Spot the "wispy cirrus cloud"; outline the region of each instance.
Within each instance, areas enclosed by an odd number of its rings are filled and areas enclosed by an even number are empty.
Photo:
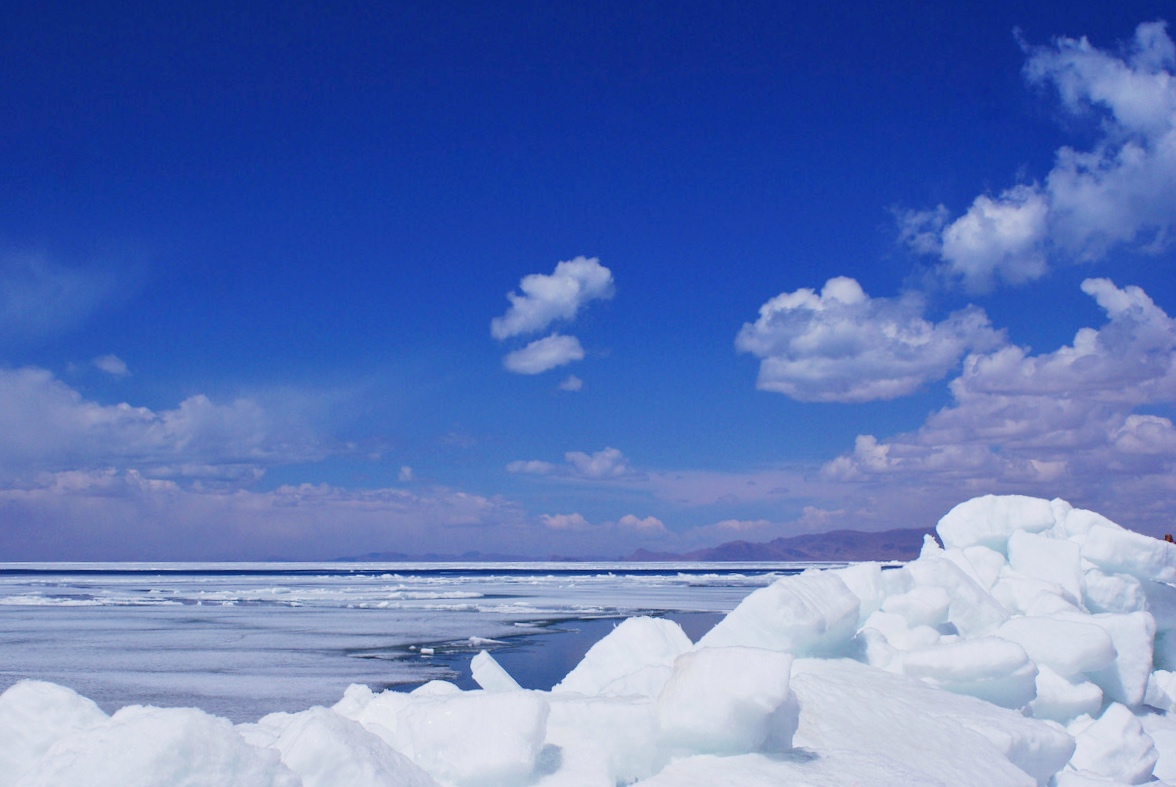
[[[509,463],[506,467],[507,471],[511,473],[521,474],[542,475],[550,474],[557,471],[558,465],[549,462],[538,460],[517,460]]]
[[[95,267],[65,266],[43,255],[28,253],[0,252],[0,336],[24,340],[40,339],[77,327],[104,304],[117,296],[117,279],[111,272]]]
[[[829,280],[819,293],[807,288],[780,294],[763,305],[755,323],[745,323],[736,339],[736,348],[761,358],[757,389],[778,392],[804,402],[860,402],[889,399],[912,393],[926,383],[944,377],[969,350],[992,348],[1003,343],[1003,334],[993,329],[983,311],[972,306],[952,314],[938,324],[925,320],[923,299],[913,293],[897,299],[870,298],[853,278],[837,277]]]
[[[1020,284],[1043,276],[1052,262],[1082,262],[1100,259],[1113,247],[1130,243],[1143,252],[1167,247],[1176,211],[1176,49],[1162,21],[1139,25],[1132,41],[1117,55],[1093,47],[1088,40],[1062,37],[1047,46],[1027,47],[1026,80],[1032,85],[1054,90],[1065,113],[1099,123],[1099,138],[1087,151],[1062,146],[1043,182],[1021,183],[993,195],[979,195],[964,214],[952,220],[943,205],[933,211],[912,211],[902,215],[901,237],[917,252],[937,255],[948,275],[961,280],[970,290],[985,291],[999,283]]]
[[[600,264],[599,259],[580,256],[571,260],[559,262],[552,274],[531,274],[522,278],[519,287],[522,293],[511,292],[506,295],[511,305],[505,314],[491,321],[491,336],[500,341],[544,331],[558,321],[571,322],[585,305],[591,301],[612,298],[615,289],[611,271]],[[538,374],[584,358],[585,353],[577,337],[553,332],[546,337],[532,341],[523,348],[507,353],[503,365],[510,371],[522,374]]]
[[[95,358],[91,361],[94,367],[114,377],[125,377],[130,375],[130,371],[125,361],[113,354],[106,354]]]

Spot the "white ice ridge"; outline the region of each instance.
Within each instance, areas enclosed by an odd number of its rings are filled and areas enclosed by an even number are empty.
[[[789,576],[755,592],[696,644],[669,620],[628,619],[593,647],[578,666],[550,692],[525,690],[485,651],[471,664],[478,691],[435,680],[408,694],[352,685],[337,704],[237,725],[199,710],[130,706],[108,716],[89,700],[55,684],[24,680],[0,695],[0,787],[227,785],[537,787],[733,785],[925,785],[994,787],[1176,784],[1176,545],[1140,535],[1060,500],[987,496],[959,504],[937,524],[942,546],[929,537],[919,558],[896,569],[868,563]]]

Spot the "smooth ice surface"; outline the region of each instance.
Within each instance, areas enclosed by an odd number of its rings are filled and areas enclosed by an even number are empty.
[[[375,713],[360,716],[361,723],[442,782],[469,787],[522,784],[532,775],[544,741],[549,710],[547,700],[541,693],[531,691],[491,692],[479,691],[438,693],[428,691],[417,694],[409,702],[379,709]]]
[[[911,581],[917,586],[936,587],[946,592],[950,599],[947,620],[959,634],[969,637],[991,634],[1009,617],[1009,613],[992,595],[948,558],[932,551],[924,557],[905,566],[901,571],[909,576]]]
[[[1169,548],[1061,501],[987,497],[956,506],[939,526],[946,548],[929,538],[918,559],[901,566],[854,565],[769,578],[696,642],[673,620],[637,615],[608,630],[551,691],[525,689],[496,656],[508,656],[511,643],[491,637],[505,621],[529,623],[528,615],[489,590],[472,601],[477,583],[432,576],[429,605],[449,603],[442,594],[462,593],[492,621],[461,637],[462,647],[479,652],[468,665],[477,690],[434,679],[409,692],[352,684],[332,707],[277,713],[234,727],[226,720],[195,709],[128,706],[110,715],[68,689],[41,681],[20,681],[0,697],[0,785],[251,785],[464,787],[615,787],[619,785],[949,785],[953,787],[1071,787],[1173,783],[1176,773],[1176,588],[1168,584]],[[438,639],[410,643],[404,651],[415,656],[447,647]],[[553,593],[553,579],[529,575],[535,596]],[[564,585],[564,611],[583,598]],[[341,585],[330,592],[345,596],[357,592]],[[673,585],[662,577],[644,590]]]
[[[515,691],[522,689],[510,674],[499,665],[488,652],[483,650],[471,660],[471,673],[473,678],[482,689],[489,691]]]
[[[903,659],[903,671],[908,675],[951,692],[978,697],[1005,708],[1020,708],[1033,700],[1036,695],[1035,683],[1038,671],[1024,649],[1017,644],[998,637],[981,637],[969,640],[956,640],[908,652]]]
[[[264,718],[256,725],[244,725],[239,731],[247,741],[256,745],[269,746],[279,751],[283,763],[301,778],[303,787],[352,787],[356,785],[375,787],[436,787],[437,782],[423,770],[358,723],[322,707],[317,707],[295,714],[273,714]]]
[[[1102,627],[1110,636],[1117,655],[1115,659],[1105,668],[1089,673],[1090,678],[1101,687],[1108,698],[1132,707],[1142,704],[1153,667],[1153,647],[1156,631],[1155,620],[1149,612],[1141,611],[1126,614],[1104,613],[1089,616],[1090,621]],[[1075,616],[1067,615],[1067,620],[1076,620]]]
[[[1103,669],[1112,663],[1118,655],[1111,637],[1102,626],[1079,619],[1068,620],[1037,616],[1025,616],[1009,619],[997,631],[997,636],[1019,645],[1039,667],[1046,666],[1062,676],[1072,676]]]
[[[671,621],[642,617],[627,619],[592,647],[580,663],[552,690],[594,695],[605,693],[628,694],[623,685],[614,685],[628,677],[651,668],[666,668],[662,682],[669,677],[669,668],[673,666],[676,658],[691,648],[692,643],[679,626]]]
[[[1146,734],[1140,721],[1123,705],[1114,702],[1104,711],[1099,719],[1081,729],[1076,736],[1076,749],[1070,764],[1076,771],[1113,779],[1130,784],[1141,784],[1151,780],[1158,757],[1152,738]]]
[[[1176,719],[1167,714],[1157,713],[1149,713],[1138,717],[1143,727],[1144,731],[1152,740],[1158,756],[1153,771],[1154,777],[1167,783],[1176,783]]]
[[[93,702],[64,687],[41,681],[22,681],[0,695],[0,760],[0,787],[14,784],[17,777],[32,768],[56,742],[103,723],[108,718]]]
[[[1102,706],[1104,696],[1101,688],[1084,677],[1066,678],[1053,671],[1047,666],[1039,665],[1035,684],[1036,696],[1029,704],[1029,708],[1035,718],[1064,722],[1085,715],[1097,713]]]
[[[549,775],[543,784],[566,784],[572,787],[588,784],[624,784],[655,774],[665,761],[665,757],[660,750],[656,700],[645,696],[612,697],[605,699],[566,692],[554,693],[550,694],[546,744],[559,754],[561,768]]]
[[[1167,582],[1176,582],[1176,544],[1155,539],[1123,529],[1099,525],[1091,528],[1084,537],[1081,546],[1082,557],[1101,568],[1134,576],[1140,579]]]
[[[756,750],[764,743],[772,729],[773,714],[787,701],[792,655],[756,648],[734,647],[701,647],[677,658],[670,679],[658,698],[658,720],[663,743],[673,749],[700,753],[733,754]]]
[[[1055,584],[1063,591],[1067,600],[1076,603],[1083,597],[1083,576],[1079,544],[1064,540],[1043,536],[1020,530],[1010,536],[1007,543],[1009,567],[1015,572],[1025,577]]]
[[[799,654],[835,652],[846,645],[856,631],[861,603],[859,599],[835,573],[824,571],[807,571],[800,575],[781,578],[768,587],[754,592],[701,639],[700,646],[748,646]]]
[[[1036,533],[1055,526],[1054,510],[1050,501],[1016,495],[1002,496],[988,495],[966,501],[956,506],[940,520],[936,529],[944,547],[948,549],[982,545],[1001,553],[1006,552],[1009,537],[1016,532]]]
[[[193,709],[127,706],[99,724],[62,738],[14,782],[19,787],[150,787],[166,785],[234,785],[240,787],[295,787],[301,780],[282,763],[278,750],[249,745],[227,720]]]
[[[676,761],[652,778],[639,782],[642,787],[714,787],[718,785],[738,785],[742,787],[779,787],[783,785],[803,785],[807,787],[845,787],[849,785],[869,785],[873,787],[943,787],[943,782],[892,758],[850,749],[826,751],[819,756],[802,751],[785,755],[748,754],[730,757],[699,755]]]
[[[849,660],[800,659],[793,666],[792,687],[800,703],[799,727],[794,738],[795,745],[811,751],[854,750],[901,764],[943,784],[984,787],[1035,783],[1031,773],[1040,783],[1067,762],[1074,746],[1069,736],[1045,724],[983,701],[938,690],[917,679],[885,673]]]

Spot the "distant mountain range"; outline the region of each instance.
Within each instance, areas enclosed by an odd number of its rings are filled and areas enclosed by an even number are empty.
[[[630,561],[690,561],[711,562],[734,561],[907,561],[917,557],[927,534],[933,534],[933,529],[896,529],[882,532],[868,532],[845,530],[778,538],[767,542],[734,541],[682,554],[658,553],[640,549],[626,559]]]
[[[766,542],[732,541],[713,547],[680,554],[656,552],[640,549],[622,560],[628,562],[711,562],[826,561],[833,562],[911,560],[918,556],[926,534],[933,534],[933,529],[897,529],[881,532],[868,532],[844,530],[779,538]],[[372,552],[365,555],[337,558],[346,562],[523,562],[535,559],[516,555],[469,552],[459,555],[426,554],[412,555],[400,552]],[[550,556],[547,560],[561,562],[592,561],[607,561],[611,558]]]

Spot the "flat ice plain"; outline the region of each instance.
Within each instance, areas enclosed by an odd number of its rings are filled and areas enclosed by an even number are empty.
[[[474,690],[436,679],[408,693],[353,684],[331,705],[269,715],[241,724],[192,708],[123,707],[110,715],[73,690],[46,681],[20,681],[0,695],[0,785],[428,785],[483,786],[566,785],[809,785],[1086,786],[1175,783],[1176,757],[1176,545],[1137,534],[1061,500],[990,496],[961,503],[943,518],[918,559],[889,571],[870,563],[790,574],[754,591],[696,642],[671,620],[634,616],[612,630],[550,691],[524,689],[488,652],[472,659]]]
[[[666,564],[556,563],[484,564],[410,563],[108,564],[0,564],[0,692],[24,677],[48,680],[76,689],[110,713],[127,704],[198,707],[236,722],[253,721],[274,710],[294,711],[335,702],[351,682],[379,689],[443,678],[470,686],[469,659],[485,647],[504,660],[533,667],[519,675],[528,687],[548,689],[578,662],[589,644],[622,618],[670,613],[706,628],[754,589],[771,583],[783,573],[798,573],[809,564]]]

